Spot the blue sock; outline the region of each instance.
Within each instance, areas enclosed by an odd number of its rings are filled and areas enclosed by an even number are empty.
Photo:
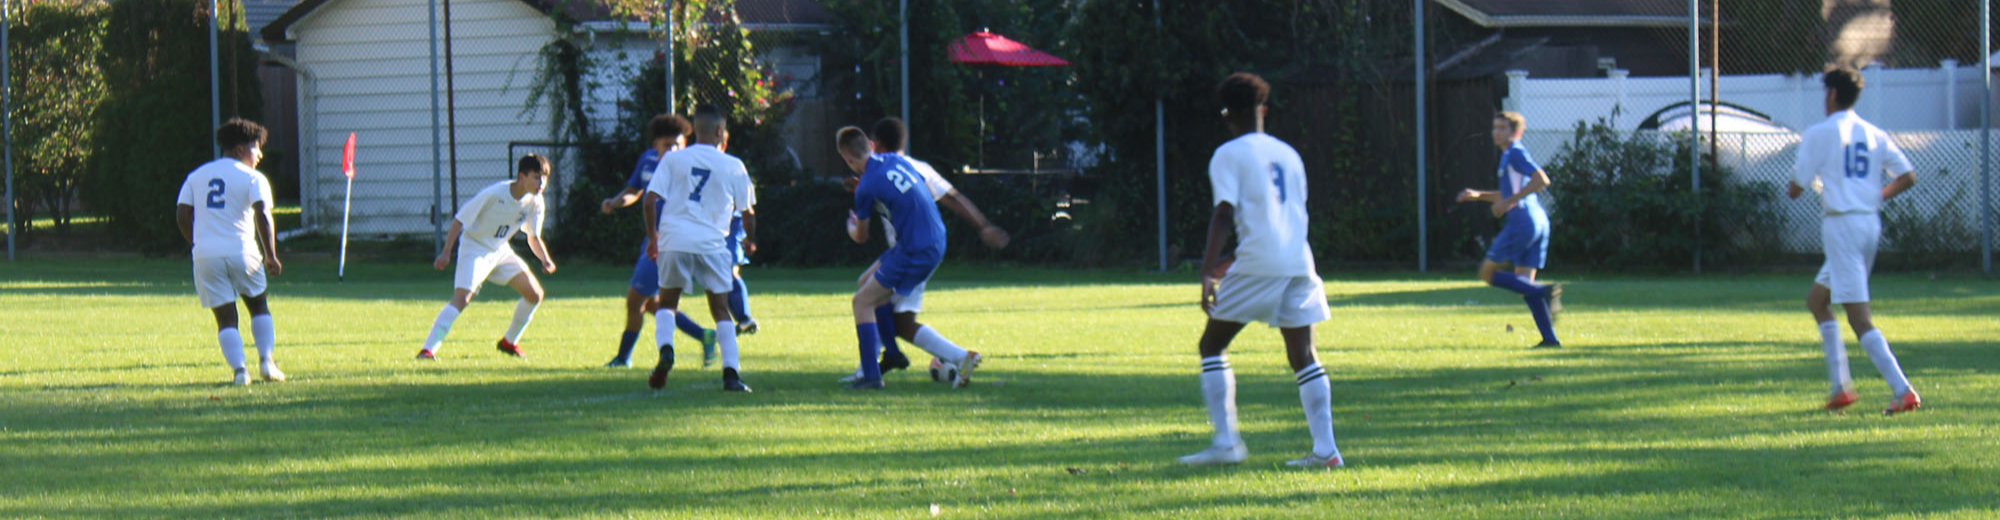
[[[1537,296],[1542,294],[1543,288],[1511,272],[1494,272],[1489,285],[1527,296]]]
[[[871,323],[857,324],[857,334],[859,347],[858,352],[860,357],[863,379],[880,380],[882,376],[878,358],[878,349],[876,324]]]
[[[618,353],[614,360],[617,361],[628,361],[633,350],[640,333],[637,331],[624,331],[621,337],[619,349]]]
[[[752,320],[747,302],[747,286],[742,278],[738,277],[733,280],[733,286],[728,298],[728,306],[736,323],[744,323]]]
[[[1547,300],[1539,294],[1524,297],[1544,342],[1551,343],[1560,343],[1554,331],[1550,312]]]
[[[688,317],[687,313],[675,312],[675,325],[678,330],[692,338],[698,341],[703,341],[706,330],[693,321]]]
[[[886,304],[877,307],[875,311],[878,339],[883,348],[883,353],[885,357],[902,355],[897,339],[893,305]]]

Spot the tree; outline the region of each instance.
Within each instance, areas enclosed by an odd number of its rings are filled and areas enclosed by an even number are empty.
[[[51,0],[32,3],[16,0],[8,1],[10,33],[9,59],[12,68],[11,143],[15,152],[17,195],[14,204],[22,235],[33,235],[32,221],[39,209],[49,211],[57,233],[67,232],[72,219],[79,182],[88,165],[95,115],[105,95],[105,86],[97,62],[105,21],[105,4],[100,0]]]

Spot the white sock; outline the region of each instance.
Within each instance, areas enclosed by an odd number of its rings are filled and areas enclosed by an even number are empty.
[[[460,309],[447,303],[440,311],[436,319],[431,332],[422,349],[430,352],[436,352],[448,334],[453,323],[460,313]]]
[[[966,350],[952,343],[929,326],[920,326],[915,333],[913,341],[918,347],[936,357],[958,363],[962,362],[967,354]]]
[[[717,321],[715,327],[715,336],[720,349],[722,368],[739,369],[739,354],[735,324],[731,321]]]
[[[656,345],[662,350],[673,345],[673,338],[676,331],[675,324],[675,311],[667,308],[661,308],[655,311],[656,325],[655,329]]]
[[[245,366],[245,355],[241,335],[238,329],[234,327],[219,329],[218,338],[221,350],[228,364],[235,370],[243,370]]]
[[[525,299],[519,299],[512,320],[505,336],[508,342],[517,345],[521,336],[531,320],[535,311],[538,307],[538,303],[530,303]]]
[[[1335,443],[1330,406],[1330,384],[1324,370],[1318,362],[1296,372],[1300,397],[1314,446],[1312,451],[1315,456],[1339,457],[1339,452]]]
[[[1215,433],[1212,445],[1216,447],[1229,447],[1239,445],[1241,441],[1237,428],[1237,416],[1235,402],[1235,378],[1225,356],[1203,357],[1201,379],[1204,398]]]
[[[253,316],[251,320],[253,337],[261,360],[266,363],[274,363],[275,334],[273,318],[268,314]]]
[[[1880,374],[1886,380],[1893,391],[1893,395],[1899,396],[1909,391],[1910,386],[1886,340],[1878,329],[1872,330],[1860,337],[1860,341]]]
[[[1845,346],[1838,323],[1834,321],[1829,321],[1818,324],[1823,346],[1829,378],[1832,388],[1829,393],[1836,393],[1853,389]]]

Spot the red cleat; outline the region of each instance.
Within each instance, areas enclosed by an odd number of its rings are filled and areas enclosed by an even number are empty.
[[[1840,410],[1853,404],[1858,400],[1858,394],[1851,390],[1844,390],[1830,396],[1824,407],[1827,410]]]
[[[435,360],[436,358],[433,352],[429,350],[420,350],[415,359],[422,360]]]
[[[1892,399],[1892,403],[1890,407],[1884,410],[1884,415],[1892,415],[1900,413],[1913,411],[1921,407],[1921,401],[1916,392],[1912,389]]]
[[[503,338],[497,342],[496,349],[499,351],[515,357],[525,357],[520,346],[510,342]]]

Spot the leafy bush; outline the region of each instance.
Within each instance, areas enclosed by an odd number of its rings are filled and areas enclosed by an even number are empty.
[[[174,218],[174,197],[188,172],[212,159],[213,130],[209,115],[208,0],[119,1],[110,4],[99,63],[107,90],[106,101],[98,110],[92,149],[92,167],[80,193],[93,210],[108,216],[113,231],[133,249],[153,254],[186,249]],[[256,120],[261,114],[260,85],[240,2],[223,2],[218,39],[221,118],[241,117]]]
[[[72,205],[89,161],[89,146],[95,128],[92,123],[106,93],[98,62],[106,19],[104,3],[94,0],[36,2],[10,16],[9,57],[12,69],[12,134],[18,194],[14,204],[22,235],[30,238],[35,230],[31,224],[38,209],[50,211],[56,232],[67,232],[74,209]]]
[[[1565,263],[1631,268],[1681,269],[1692,265],[1697,245],[1701,248],[1705,265],[1725,265],[1749,256],[1771,253],[1776,249],[1768,237],[1776,237],[1780,220],[1773,210],[1778,187],[1765,183],[1733,182],[1730,170],[1717,167],[1710,156],[1703,156],[1700,194],[1691,190],[1687,138],[1647,132],[1627,133],[1615,129],[1603,118],[1592,124],[1578,123],[1572,140],[1562,146],[1544,166],[1554,181],[1547,193],[1551,196],[1551,254]]]

